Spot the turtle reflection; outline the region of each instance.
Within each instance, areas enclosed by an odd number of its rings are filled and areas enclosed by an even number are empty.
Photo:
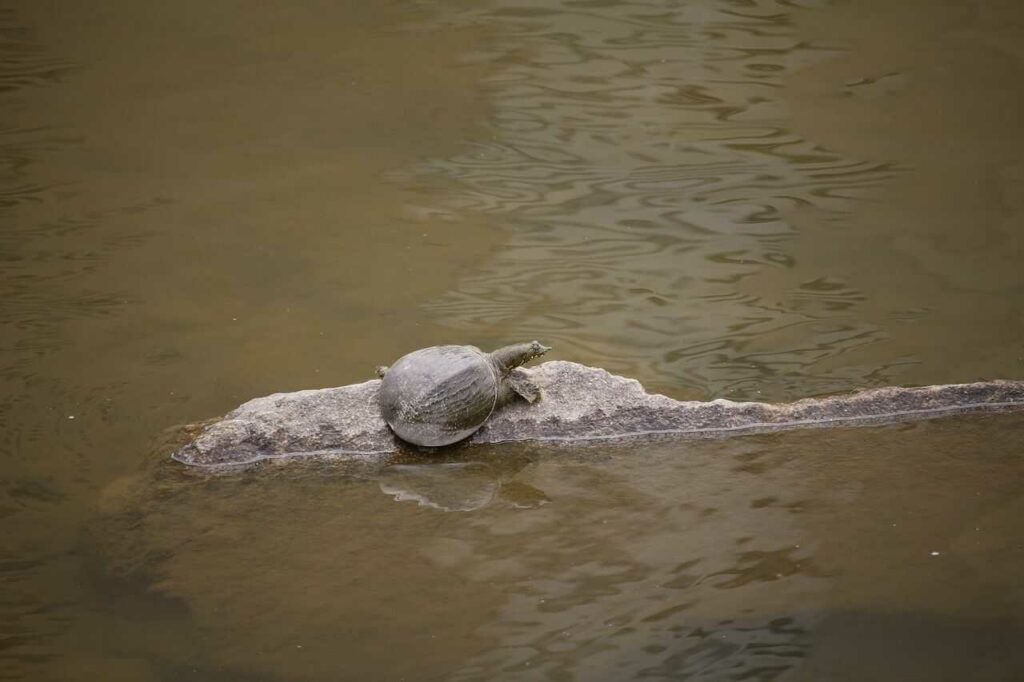
[[[514,477],[529,463],[527,459],[497,462],[489,461],[445,462],[394,464],[384,467],[376,477],[380,490],[400,502],[414,501],[421,506],[451,512],[466,512],[481,509],[499,500],[516,508],[535,508],[550,501],[545,492]]]

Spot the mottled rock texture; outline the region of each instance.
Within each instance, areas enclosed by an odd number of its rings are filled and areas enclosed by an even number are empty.
[[[717,400],[709,402],[683,401],[646,393],[638,381],[570,362],[551,361],[530,369],[520,369],[542,388],[544,398],[531,405],[521,400],[496,411],[481,429],[464,442],[469,445],[519,441],[594,441],[650,436],[706,437],[797,428],[886,423],[969,412],[1024,409],[1024,381],[999,381],[914,388],[882,388],[820,399],[806,399],[785,405]],[[203,429],[192,442],[178,450],[173,457],[186,464],[212,466],[250,463],[264,459],[306,455],[364,457],[386,455],[403,447],[381,418],[376,401],[380,380],[373,380],[361,384],[267,396],[251,400]]]

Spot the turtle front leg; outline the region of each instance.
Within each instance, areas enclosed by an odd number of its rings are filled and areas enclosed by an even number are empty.
[[[537,401],[541,396],[541,389],[526,373],[520,370],[512,370],[505,379],[505,382],[514,395],[517,395],[531,404]]]

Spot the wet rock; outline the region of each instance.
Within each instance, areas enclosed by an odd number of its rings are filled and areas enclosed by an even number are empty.
[[[1024,409],[1024,381],[1000,381],[907,388],[890,387],[825,398],[778,404],[717,400],[706,402],[677,400],[646,392],[638,381],[570,362],[551,361],[529,369],[520,369],[542,388],[544,398],[536,403],[516,402],[494,413],[484,426],[466,441],[467,445],[520,441],[552,441],[579,442],[649,436],[706,437],[797,428],[871,424],[936,417],[965,412]],[[315,455],[352,458],[376,458],[406,447],[395,438],[380,416],[376,401],[379,379],[343,387],[276,394],[251,400],[202,430],[193,441],[174,453],[174,458],[187,464],[213,466],[251,463],[265,459]]]

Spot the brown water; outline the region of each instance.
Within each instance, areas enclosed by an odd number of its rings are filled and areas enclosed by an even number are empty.
[[[484,345],[537,337],[555,346],[554,357],[607,367],[675,397],[786,400],[870,386],[1024,377],[1024,7],[1012,0],[588,2],[300,3],[301,7],[191,0],[175,3],[9,2],[0,7],[0,348],[0,679],[219,680],[626,680],[1010,680],[1024,678],[1024,476],[1022,416],[967,417],[907,426],[753,436],[713,442],[585,449],[501,448],[454,452],[443,461],[278,466],[210,478],[166,461],[173,426],[220,414],[258,394],[356,382],[409,349],[447,340]]]

